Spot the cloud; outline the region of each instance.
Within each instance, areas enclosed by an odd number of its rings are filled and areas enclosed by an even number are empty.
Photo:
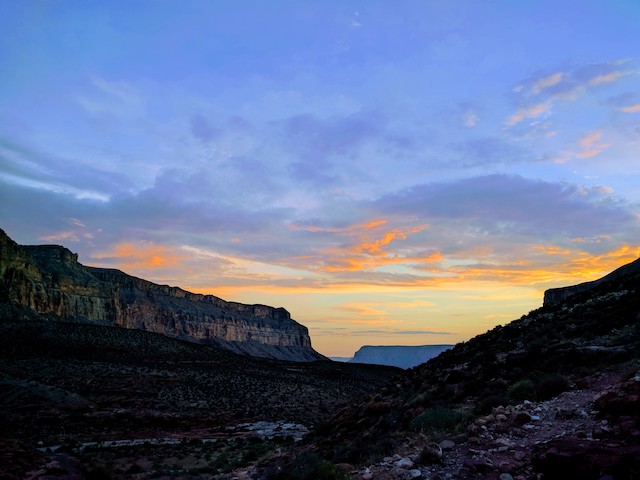
[[[561,247],[554,245],[531,245],[532,248],[539,250],[548,255],[569,255],[572,251]]]
[[[613,62],[582,65],[571,70],[553,72],[533,76],[521,82],[512,89],[512,98],[517,107],[517,111],[506,119],[505,124],[512,127],[529,118],[537,118],[544,114],[549,114],[556,103],[560,102],[575,101],[587,92],[603,85],[613,83],[624,77],[633,73],[633,69],[627,66],[628,61],[611,61]]]
[[[97,75],[90,75],[90,81],[91,89],[75,95],[74,100],[78,104],[88,113],[93,116],[100,117],[100,116],[129,117],[142,115],[144,108],[144,103],[143,98],[130,83],[119,81],[109,81]]]
[[[421,257],[403,254],[402,248],[394,248],[395,253],[389,253],[391,243],[400,240],[406,240],[408,236],[424,231],[428,226],[420,225],[395,228],[390,230],[381,228],[386,225],[369,221],[370,228],[363,230],[347,230],[346,234],[349,238],[346,244],[325,250],[318,255],[317,260],[320,264],[318,271],[328,272],[359,271],[374,270],[382,265],[403,264],[418,262],[436,262],[441,260],[442,256],[437,252],[431,252]]]
[[[578,187],[562,182],[550,182],[509,175],[488,175],[455,181],[418,185],[402,191],[384,196],[373,202],[373,206],[383,214],[407,215],[428,221],[433,226],[434,219],[446,219],[451,223],[462,221],[470,228],[474,226],[488,234],[517,232],[544,238],[562,235],[574,237],[595,235],[617,230],[619,226],[632,222],[634,218],[629,208],[623,205],[606,206],[600,203],[601,194],[594,192],[584,195]]]
[[[519,108],[512,116],[507,119],[506,124],[510,126],[516,125],[526,119],[537,118],[541,116],[550,112],[551,108],[551,102],[545,102],[533,105]]]
[[[621,111],[628,113],[636,113],[640,112],[640,103],[637,104],[631,105],[630,105],[623,107],[620,108]]]
[[[590,158],[595,156],[611,145],[602,141],[603,132],[599,130],[585,134],[578,142],[580,149],[581,150],[575,154],[579,158]]]
[[[476,112],[472,110],[468,110],[463,113],[462,118],[462,122],[465,127],[467,127],[471,128],[476,126],[478,122],[478,116]]]
[[[134,89],[131,84],[121,81],[109,81],[97,75],[91,75],[90,77],[92,85],[102,92],[118,99],[128,104],[137,105],[141,103],[141,98]]]
[[[82,159],[63,157],[43,152],[35,148],[21,145],[0,136],[0,178],[4,178],[6,182],[20,184],[24,186],[41,189],[82,198],[89,198],[106,201],[112,194],[131,188],[132,184],[124,174],[88,164]]]
[[[178,268],[185,257],[170,247],[155,244],[152,242],[140,242],[132,243],[127,242],[116,244],[112,249],[106,252],[98,252],[93,255],[94,259],[105,262],[110,265],[114,264],[126,271],[138,271],[141,269],[157,269]]]
[[[211,127],[207,119],[202,114],[196,114],[191,117],[190,126],[190,130],[192,135],[197,139],[205,143],[209,143],[219,135],[219,131]]]
[[[531,95],[535,95],[541,92],[546,89],[557,85],[562,82],[565,73],[561,72],[558,72],[542,77],[535,80],[527,93]]]
[[[457,335],[453,332],[442,331],[426,330],[405,330],[401,329],[395,330],[377,330],[372,329],[368,330],[360,330],[352,332],[350,334],[367,335],[371,334],[390,335]]]

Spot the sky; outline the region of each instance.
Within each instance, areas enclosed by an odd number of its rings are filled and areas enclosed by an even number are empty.
[[[20,244],[59,243],[78,253],[82,264],[122,269],[129,274],[234,301],[282,306],[310,330],[313,346],[324,355],[351,356],[361,345],[412,345],[456,343],[517,318],[540,306],[545,289],[594,279],[640,256],[640,1],[503,0],[335,1],[163,0],[145,1],[0,0],[0,228]]]

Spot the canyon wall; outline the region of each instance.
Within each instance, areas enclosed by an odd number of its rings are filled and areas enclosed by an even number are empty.
[[[249,305],[225,301],[215,296],[190,293],[177,287],[157,284],[128,275],[118,270],[89,267],[79,264],[77,255],[58,245],[19,246],[0,229],[0,303],[25,306],[38,313],[64,320],[121,326],[125,328],[146,330],[185,340],[215,345],[243,354],[269,358],[300,361],[311,361],[325,358],[313,350],[307,328],[293,320],[285,309],[261,305]]]

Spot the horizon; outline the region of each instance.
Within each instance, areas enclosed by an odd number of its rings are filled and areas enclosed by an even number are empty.
[[[83,265],[118,269],[140,278],[236,302],[282,307],[309,330],[314,348],[327,357],[347,357],[363,346],[456,344],[541,307],[545,290],[597,279],[640,256],[640,3],[628,1],[492,1],[354,2],[152,2],[62,0],[56,3],[8,1],[0,5],[0,54],[6,74],[0,77],[0,227],[19,244],[56,243],[74,251]]]

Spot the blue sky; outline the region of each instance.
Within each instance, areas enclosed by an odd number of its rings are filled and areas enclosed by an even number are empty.
[[[455,343],[537,307],[546,288],[594,278],[639,255],[640,205],[640,3],[633,1],[496,1],[334,2],[152,1],[3,1],[0,10],[0,226],[19,243],[60,243],[79,253],[82,263],[120,268],[135,275],[232,300],[283,306],[310,329],[315,348],[328,355],[349,355],[364,344]]]

